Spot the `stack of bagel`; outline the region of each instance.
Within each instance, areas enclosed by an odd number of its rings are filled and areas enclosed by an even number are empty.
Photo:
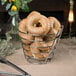
[[[33,57],[35,59],[42,60],[46,58],[51,50],[52,46],[56,44],[55,38],[56,38],[58,34],[59,36],[59,32],[61,29],[61,25],[59,21],[54,17],[48,17],[48,18],[45,16],[36,11],[32,11],[27,17],[20,21],[18,29],[19,29],[19,35],[21,38],[21,40],[23,44],[22,47],[23,45],[25,55],[30,56],[28,57]]]

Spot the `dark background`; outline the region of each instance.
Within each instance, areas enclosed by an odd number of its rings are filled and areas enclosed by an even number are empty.
[[[55,17],[60,21],[62,25],[64,25],[63,37],[64,35],[68,35],[69,31],[68,15],[69,11],[69,0],[33,0],[32,2],[28,4],[30,8],[30,12],[26,12],[27,13],[20,11],[20,13],[19,14],[21,19],[25,18],[29,13],[34,10],[38,11],[42,14],[48,17],[50,16],[54,16]],[[8,20],[10,17],[7,12],[1,4],[0,6],[0,28],[2,28],[2,32],[1,30],[0,34],[4,34],[7,30],[8,32],[9,24],[12,22],[8,22]],[[75,32],[76,26],[76,13],[75,15],[76,11],[76,0],[74,0],[74,20],[75,20],[72,24],[72,33],[73,35],[71,36],[76,36],[76,30]]]

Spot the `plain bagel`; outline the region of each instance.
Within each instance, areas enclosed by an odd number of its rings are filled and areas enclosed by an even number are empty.
[[[59,20],[54,17],[49,17],[47,18],[51,21],[49,22],[53,25],[50,27],[52,27],[55,34],[56,34],[60,31],[61,27],[61,25],[59,21]]]
[[[26,27],[27,23],[27,19],[26,18],[20,21],[18,29],[19,29],[19,33],[18,33],[21,38],[22,42],[26,44],[29,44],[33,41],[29,41],[34,39],[34,37],[33,36],[27,33],[27,25]]]
[[[27,25],[28,31],[32,34],[40,35],[45,34],[47,34],[50,28],[50,20],[49,22],[48,18],[44,17],[46,16],[41,15],[37,12],[34,13],[36,14],[31,14],[31,15],[27,17]]]
[[[34,44],[33,42],[30,46],[30,50],[34,58],[40,60],[44,59],[44,57],[40,52],[40,51],[37,47],[36,41]]]

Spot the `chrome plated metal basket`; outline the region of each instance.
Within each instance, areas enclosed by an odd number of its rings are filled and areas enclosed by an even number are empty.
[[[29,51],[23,47],[23,45],[25,45],[29,47],[31,46],[27,45],[21,41],[22,43],[23,51],[26,59],[27,59],[28,62],[33,63],[41,64],[45,64],[51,61],[52,58],[54,54],[54,50],[56,49],[57,44],[58,44],[62,34],[63,30],[63,26],[62,24],[61,29],[57,34],[55,38],[51,40],[47,40],[49,41],[53,41],[53,44],[50,46],[45,47],[41,47],[33,46],[35,48],[45,48],[49,47],[51,49],[47,52],[41,52],[45,54],[45,53],[49,53],[48,54],[45,58],[41,59],[37,59],[33,57],[35,56],[29,56],[24,52]],[[31,40],[25,39],[21,37],[20,38],[28,41],[37,42],[35,40]],[[19,33],[20,32],[24,34],[28,34],[23,32],[21,32],[19,29]],[[39,35],[31,34],[33,36],[37,36]],[[48,34],[48,38],[50,35],[54,35],[52,34]],[[32,53],[32,52],[31,51],[31,53]]]

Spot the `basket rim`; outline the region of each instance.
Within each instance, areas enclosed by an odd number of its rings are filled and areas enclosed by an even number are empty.
[[[46,40],[46,43],[47,41],[54,41],[56,38],[59,38],[60,35],[59,33],[61,32],[61,30],[63,30],[63,25],[61,26],[61,29],[57,32],[56,36],[55,34],[47,34],[47,35],[45,35],[43,34],[43,35],[30,34],[29,32],[28,35],[31,35],[31,36],[50,36],[50,35],[54,35],[56,37],[52,39],[48,39],[48,40]],[[23,37],[19,36],[21,39],[27,40],[27,41],[30,41],[30,42],[44,42],[44,41],[30,40],[22,37]],[[23,32],[18,29],[19,32],[23,33],[23,34],[27,34],[27,32]],[[59,35],[58,34],[59,34]]]

